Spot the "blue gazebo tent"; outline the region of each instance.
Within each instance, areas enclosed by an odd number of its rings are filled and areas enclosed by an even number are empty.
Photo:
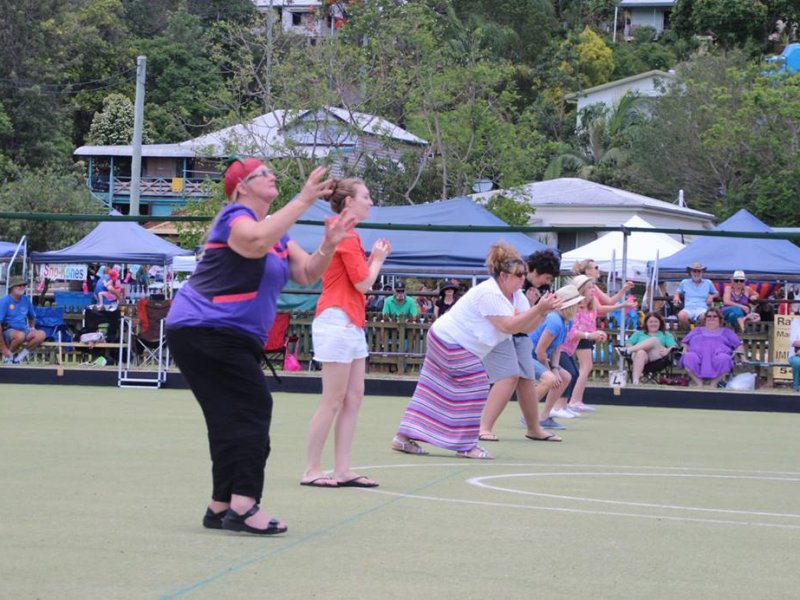
[[[679,279],[687,276],[686,267],[693,262],[699,262],[707,267],[706,276],[713,280],[729,280],[734,270],[744,270],[750,281],[800,281],[800,248],[789,240],[773,239],[705,236],[699,238],[682,250],[660,261],[658,265],[659,279]],[[714,228],[715,231],[758,232],[772,232],[773,230],[745,209],[741,210]]]
[[[383,272],[393,274],[450,276],[486,275],[485,258],[491,245],[501,240],[516,248],[523,257],[548,247],[522,233],[468,231],[464,232],[387,230],[356,228],[368,254],[377,239],[385,238],[391,243],[393,250],[384,265]],[[507,226],[506,223],[469,198],[459,197],[447,200],[407,206],[373,207],[365,223],[374,224],[471,226]],[[322,226],[297,224],[290,229],[289,235],[308,252],[312,252],[319,244],[322,237]],[[334,214],[326,201],[317,201],[301,218],[307,221],[323,221]]]

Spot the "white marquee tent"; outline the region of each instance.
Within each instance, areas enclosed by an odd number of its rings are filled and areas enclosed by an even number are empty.
[[[675,253],[684,248],[684,245],[667,234],[656,232],[649,233],[636,231],[629,234],[627,244],[627,274],[625,279],[638,282],[647,282],[647,263],[655,260],[657,256],[662,259]],[[561,271],[570,271],[576,261],[591,259],[599,264],[602,272],[607,273],[613,272],[619,278],[622,273],[623,247],[623,232],[613,231],[585,245],[563,254],[561,262]],[[637,216],[633,216],[625,223],[625,227],[650,228],[654,226]]]

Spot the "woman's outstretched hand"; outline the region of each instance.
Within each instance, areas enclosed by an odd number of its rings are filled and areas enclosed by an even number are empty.
[[[331,178],[323,180],[328,170],[323,167],[316,167],[310,174],[297,197],[303,203],[310,205],[318,199],[328,198],[332,193],[335,181]]]
[[[392,247],[389,241],[385,239],[377,239],[373,245],[371,253],[371,259],[379,260],[383,261],[392,251]]]
[[[346,208],[336,217],[331,217],[325,220],[325,229],[321,246],[326,251],[331,250],[342,241],[353,236],[352,229],[356,226],[357,221],[353,216],[349,215]]]

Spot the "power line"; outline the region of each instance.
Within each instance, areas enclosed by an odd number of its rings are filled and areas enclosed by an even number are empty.
[[[32,80],[5,78],[0,78],[0,85],[18,90],[29,90],[37,87],[43,94],[56,96],[63,95],[75,95],[81,93],[101,91],[115,87],[124,81],[132,81],[136,68],[132,68],[117,72],[104,78],[61,84],[44,83]],[[92,85],[95,87],[83,87]]]

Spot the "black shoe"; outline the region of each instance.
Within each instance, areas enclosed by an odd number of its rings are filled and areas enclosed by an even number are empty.
[[[203,518],[203,527],[210,529],[216,529],[221,530],[223,527],[223,518],[227,511],[225,510],[215,513],[208,507]]]
[[[286,525],[281,526],[279,520],[275,518],[270,520],[267,528],[263,529],[254,528],[245,523],[246,519],[252,516],[258,512],[259,508],[258,504],[254,504],[248,512],[242,515],[236,513],[233,509],[229,509],[225,514],[222,520],[222,529],[230,531],[241,532],[259,535],[272,535],[285,533],[288,529]]]

